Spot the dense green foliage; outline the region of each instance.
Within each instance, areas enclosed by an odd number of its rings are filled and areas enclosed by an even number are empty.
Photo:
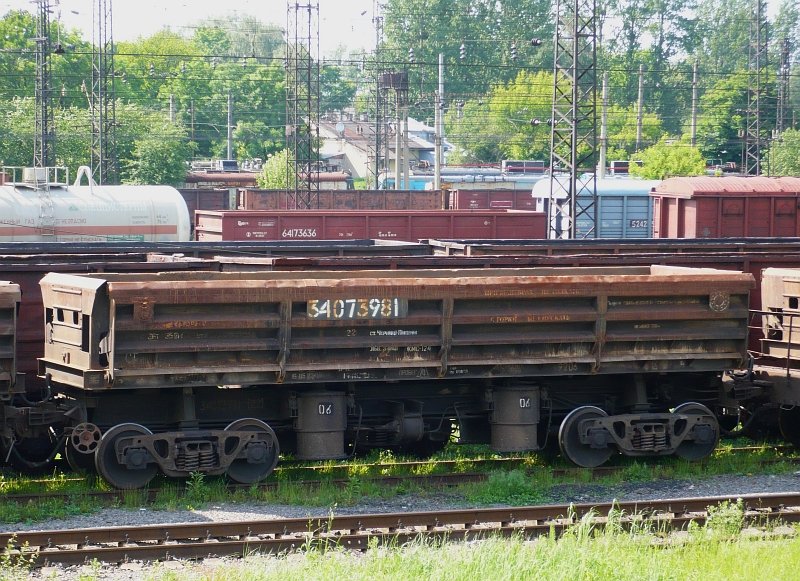
[[[634,157],[642,164],[632,164],[629,171],[632,175],[648,179],[663,179],[668,177],[701,175],[705,172],[706,164],[701,152],[695,147],[665,137],[657,143],[641,152],[637,152]]]
[[[549,159],[553,94],[554,6],[550,0],[387,0],[383,13],[384,39],[377,53],[356,56],[342,48],[320,61],[320,113],[347,110],[374,115],[375,72],[408,71],[411,115],[432,125],[438,86],[438,56],[443,55],[445,134],[457,148],[450,162],[488,163],[506,159]],[[250,15],[219,15],[184,35],[167,30],[133,42],[118,42],[114,53],[118,156],[123,181],[159,180],[175,182],[183,171],[178,160],[227,157],[228,103],[232,104],[234,158],[267,158],[285,149],[286,79],[283,30]],[[755,75],[751,70],[751,2],[747,0],[605,0],[598,3],[597,86],[605,74],[608,79],[607,138],[610,159],[633,158],[670,136],[686,144],[692,139],[693,67],[697,67],[696,145],[703,158],[741,162]],[[29,165],[33,154],[36,20],[30,12],[12,11],[0,18],[0,76],[1,164]],[[72,169],[89,164],[91,134],[92,46],[78,32],[63,30],[59,22],[51,22],[51,34],[66,50],[51,57],[56,159]],[[794,0],[781,0],[768,25],[768,70],[760,76],[764,116],[761,128],[765,141],[778,138],[765,165],[771,172],[796,171],[788,162],[798,140],[772,133],[775,128],[791,128],[800,97],[800,75],[787,74],[788,86],[781,86],[775,72],[782,57],[792,68],[800,47],[800,9]],[[776,119],[778,94],[788,95],[782,120]]]
[[[793,129],[789,129],[782,134],[780,139],[773,141],[767,159],[767,164],[771,175],[800,176],[800,131]]]
[[[289,174],[288,169],[288,159],[289,151],[285,149],[273,155],[270,155],[264,164],[261,173],[257,178],[257,184],[259,188],[266,189],[282,189],[293,188],[296,184],[296,178],[295,174]]]

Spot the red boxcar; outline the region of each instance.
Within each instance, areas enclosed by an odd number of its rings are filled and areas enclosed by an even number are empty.
[[[449,209],[511,209],[537,211],[537,201],[532,195],[530,189],[513,190],[509,189],[481,190],[465,189],[457,189],[450,192]]]
[[[386,239],[408,241],[433,238],[448,239],[463,238],[505,239],[509,238],[540,239],[546,236],[546,216],[539,212],[515,211],[474,211],[452,210],[395,212],[397,211],[336,211],[298,210],[294,211],[196,211],[195,216],[195,234],[198,241],[243,240],[331,240],[354,239]]]
[[[442,208],[441,191],[413,190],[319,190],[319,210],[437,210]],[[288,192],[281,190],[248,189],[239,189],[238,202],[238,210],[288,210]],[[213,208],[197,208],[201,209],[215,209]]]
[[[800,225],[798,221],[798,204],[800,200],[800,178],[788,177],[773,178],[763,177],[702,177],[667,178],[651,191],[654,203],[654,238],[713,238],[736,237],[794,237],[800,235]]]

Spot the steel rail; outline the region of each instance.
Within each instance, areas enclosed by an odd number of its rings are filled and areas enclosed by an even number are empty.
[[[231,522],[165,524],[144,526],[0,533],[0,543],[9,559],[24,555],[39,565],[54,563],[75,564],[95,559],[105,562],[240,555],[258,551],[274,553],[316,547],[336,546],[361,551],[375,543],[404,543],[420,537],[447,539],[472,539],[495,535],[522,535],[527,537],[561,532],[588,516],[592,518],[592,525],[601,528],[608,522],[608,513],[617,513],[621,527],[649,521],[662,530],[682,528],[692,521],[704,523],[708,516],[708,508],[726,502],[743,501],[747,521],[762,523],[779,519],[786,522],[800,522],[800,493],[787,493],[622,502],[438,511],[430,512],[370,514]]]

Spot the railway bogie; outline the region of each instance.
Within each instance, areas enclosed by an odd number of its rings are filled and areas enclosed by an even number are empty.
[[[559,442],[565,455],[580,465],[595,466],[617,452],[633,456],[676,453],[691,458],[707,455],[715,446],[720,430],[710,409],[723,401],[722,371],[739,366],[746,353],[748,296],[754,281],[750,275],[725,271],[652,266],[616,268],[443,270],[409,271],[178,273],[78,276],[53,273],[42,279],[46,341],[38,372],[72,407],[66,430],[75,452],[94,454],[96,468],[110,483],[123,488],[143,486],[159,470],[170,476],[225,473],[238,482],[252,482],[270,474],[280,449],[305,459],[333,459],[371,447],[427,452],[446,442],[456,426],[466,439],[486,441],[499,451],[539,450],[560,425]]]

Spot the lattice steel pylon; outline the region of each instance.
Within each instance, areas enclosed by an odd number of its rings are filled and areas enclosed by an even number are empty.
[[[596,178],[594,168],[597,146],[597,103],[596,60],[597,14],[596,0],[558,0],[556,7],[557,23],[555,37],[553,105],[551,120],[551,133],[549,221],[549,238],[596,238]],[[589,178],[579,179],[580,171],[590,171]]]
[[[383,37],[383,17],[380,13],[380,3],[375,2],[373,20],[376,36],[376,46],[369,78],[369,107],[374,115],[374,119],[370,126],[370,134],[367,142],[369,165],[369,181],[377,190],[381,173],[388,171],[387,154],[387,147],[389,138],[388,127],[388,88],[382,85],[382,81],[386,68],[382,61]]]
[[[50,0],[37,0],[38,13],[37,17],[36,62],[35,97],[36,101],[35,116],[34,167],[51,167],[55,165],[55,141],[53,108],[51,100],[52,94],[52,81],[50,67],[51,43],[50,38],[50,24],[51,4]]]
[[[764,134],[765,93],[768,71],[768,25],[766,15],[766,9],[764,0],[755,0],[755,9],[752,16],[750,31],[748,74],[748,104],[746,114],[745,156],[742,170],[745,175],[759,175],[761,171],[761,164],[762,150],[765,146],[767,141]]]
[[[115,92],[114,87],[115,72],[114,67],[114,47],[112,25],[112,0],[93,0],[92,82],[92,87],[90,100],[92,127],[91,152],[91,165],[93,179],[100,184],[115,184],[119,182],[119,173],[116,146]]]
[[[287,176],[297,176],[287,190],[287,206],[294,209],[314,209],[319,207],[319,27],[319,5],[315,3],[287,3],[286,84],[286,133],[288,154],[287,159]]]

